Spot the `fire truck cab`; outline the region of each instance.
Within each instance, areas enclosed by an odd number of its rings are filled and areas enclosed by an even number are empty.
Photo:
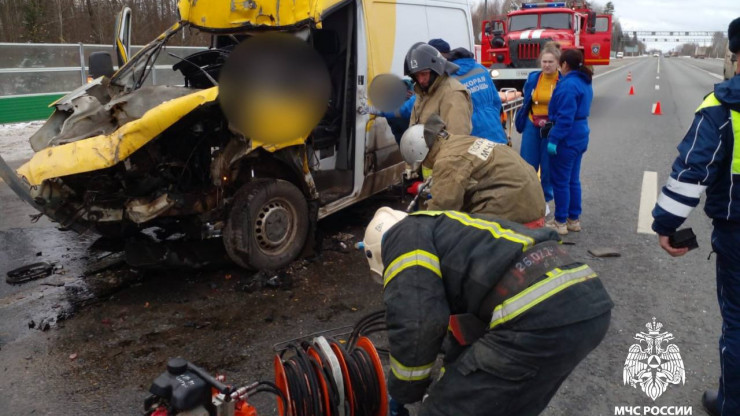
[[[546,2],[544,3],[524,3],[519,10],[514,11],[501,18],[483,21],[481,40],[481,64],[491,68],[491,73],[498,88],[516,88],[521,90],[530,72],[538,68],[537,62],[541,49],[548,41],[558,42],[563,50],[574,48],[580,49],[584,53],[585,65],[608,65],[610,57],[612,24],[611,15],[594,13],[584,2],[574,2],[570,7],[564,2]]]

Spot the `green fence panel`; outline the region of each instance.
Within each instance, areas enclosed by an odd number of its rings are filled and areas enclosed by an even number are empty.
[[[54,108],[49,108],[48,105],[65,95],[63,94],[40,94],[36,95],[15,96],[7,97],[0,97],[0,124],[7,123],[47,119],[51,114]]]

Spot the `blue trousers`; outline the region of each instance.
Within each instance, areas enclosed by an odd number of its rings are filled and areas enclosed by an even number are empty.
[[[582,159],[587,147],[587,142],[573,146],[562,143],[557,146],[557,154],[550,157],[550,177],[553,187],[555,203],[555,220],[562,223],[568,218],[574,220],[578,220],[582,211],[581,198],[580,168]]]
[[[522,140],[520,152],[523,159],[531,165],[536,171],[541,168],[541,183],[544,193],[545,202],[550,202],[553,198],[553,190],[550,178],[550,157],[547,151],[547,140],[540,138],[540,128],[536,127],[530,120],[527,120],[522,136]]]
[[[717,294],[722,320],[722,331],[719,341],[719,352],[721,371],[718,401],[720,411],[723,416],[740,415],[740,249],[740,224],[715,220],[712,238],[712,246],[717,255],[716,265],[717,277]]]

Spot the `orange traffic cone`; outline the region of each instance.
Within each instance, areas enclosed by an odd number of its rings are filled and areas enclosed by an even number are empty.
[[[653,104],[652,109],[652,114],[657,115],[662,115],[660,101],[656,102],[658,103]]]
[[[629,95],[634,95],[634,88],[635,87],[631,86],[629,91]]]
[[[632,80],[631,72],[628,72],[627,81],[629,82],[633,81]]]

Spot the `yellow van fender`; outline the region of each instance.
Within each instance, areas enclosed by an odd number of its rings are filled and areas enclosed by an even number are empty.
[[[139,119],[127,123],[109,135],[101,135],[62,145],[47,148],[38,152],[26,163],[19,168],[16,172],[32,185],[38,185],[47,179],[104,169],[113,166],[123,160],[148,143],[197,107],[216,100],[218,95],[218,88],[214,87],[171,100],[149,110]]]

